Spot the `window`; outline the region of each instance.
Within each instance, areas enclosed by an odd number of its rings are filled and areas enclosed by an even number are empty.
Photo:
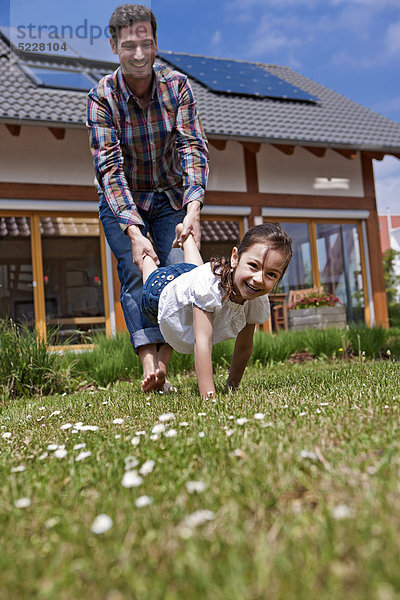
[[[40,222],[42,241],[44,291],[46,307],[46,323],[52,335],[52,343],[70,342],[83,343],[95,333],[105,329],[105,317],[100,246],[99,239],[99,222],[97,218],[59,217],[41,217]]]
[[[362,243],[360,239],[360,225],[356,223],[339,223],[315,220],[293,221],[280,221],[292,239],[293,257],[282,282],[283,291],[288,295],[290,290],[303,289],[322,286],[326,292],[338,296],[341,301],[346,308],[348,322],[363,322],[366,318],[365,312],[366,304],[366,288],[363,271],[362,250]]]
[[[364,321],[364,311],[365,303],[364,299],[360,249],[357,226],[354,224],[316,223],[317,243],[320,282],[328,292],[338,296],[347,309],[347,317],[349,321]]]
[[[51,68],[47,68],[39,66],[28,65],[24,64],[23,67],[26,74],[39,86],[47,87],[51,88],[64,89],[87,92],[97,83],[96,79],[92,78],[84,72],[73,70]]]
[[[32,264],[30,219],[26,217],[0,217],[0,319],[10,318],[17,323],[22,323],[33,328],[35,315],[34,310],[33,277]]]

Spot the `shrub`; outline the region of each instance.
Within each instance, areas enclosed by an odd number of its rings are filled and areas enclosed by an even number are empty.
[[[387,332],[386,347],[384,355],[393,357],[394,358],[400,358],[400,328],[392,328]],[[387,351],[391,351],[389,355],[387,353]]]
[[[64,391],[69,388],[70,383],[68,370],[61,368],[60,356],[47,352],[47,342],[39,338],[36,332],[30,330],[25,326],[19,326],[10,320],[1,320],[0,325],[0,387],[3,401],[19,397],[26,397],[37,394],[45,395]]]
[[[71,364],[74,373],[77,377],[84,378],[101,386],[106,386],[119,380],[129,380],[142,378],[142,368],[140,360],[133,350],[129,334],[125,333],[117,333],[115,337],[107,338],[105,334],[99,334],[93,338],[93,349],[74,355],[70,353],[66,354],[65,360]],[[193,368],[193,355],[184,355],[174,352],[172,356],[169,368],[169,374],[174,374]]]
[[[400,303],[396,303],[394,304],[388,304],[388,310],[390,326],[393,327],[400,327]]]
[[[377,327],[369,328],[364,325],[350,325],[348,332],[348,337],[354,353],[358,354],[359,351],[364,352],[367,357],[374,358],[380,355],[385,346],[387,335],[387,331],[381,327]]]
[[[343,334],[340,329],[331,328],[324,330],[313,330],[309,329],[305,331],[306,349],[312,354],[317,357],[333,357],[340,353],[339,348],[342,348],[341,353],[346,349],[343,347],[345,344]]]
[[[288,358],[295,352],[304,349],[298,347],[298,336],[296,336],[294,332],[286,331],[288,332],[282,332],[277,335],[268,335],[262,332],[256,332],[254,339],[254,347],[251,362],[255,362],[259,361],[262,364],[267,364],[273,362],[280,362],[285,360]]]
[[[128,333],[117,333],[116,337],[107,338],[105,334],[97,334],[93,340],[94,348],[75,355],[69,352],[65,356],[65,360],[72,363],[72,367],[74,374],[78,377],[83,378],[102,386],[106,386],[119,380],[125,380],[141,376],[141,366],[138,358],[133,351]]]

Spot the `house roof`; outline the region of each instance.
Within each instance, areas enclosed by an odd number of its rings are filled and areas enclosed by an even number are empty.
[[[189,75],[206,134],[211,138],[232,139],[247,141],[361,150],[391,154],[400,157],[400,124],[387,118],[284,66],[268,65],[256,63],[258,67],[318,98],[319,102],[291,101],[283,98],[277,99],[213,91]],[[4,35],[0,33],[0,87],[2,96],[0,106],[0,121],[17,124],[44,124],[61,127],[83,126],[86,118],[86,92],[39,87],[29,78],[21,67],[22,63],[27,61],[38,65],[68,68],[77,67],[87,73],[95,71],[111,72],[118,64],[73,57],[60,58],[53,56],[36,55],[16,51]],[[173,66],[179,54],[163,52],[163,61]]]

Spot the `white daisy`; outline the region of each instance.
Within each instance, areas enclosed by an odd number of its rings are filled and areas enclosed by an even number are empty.
[[[135,468],[139,463],[138,459],[137,458],[133,456],[128,456],[130,457],[125,458],[125,470],[130,470]]]
[[[92,453],[89,451],[82,451],[84,452],[80,452],[75,459],[76,463],[77,462],[81,461],[91,456]]]
[[[30,506],[31,504],[31,499],[26,497],[24,497],[16,500],[15,499],[14,506],[17,508],[26,508]]]
[[[186,484],[187,491],[191,494],[195,493],[199,493],[203,492],[206,488],[206,484],[202,481],[187,481]]]
[[[172,413],[166,413],[159,416],[159,421],[162,422],[167,422],[175,419],[175,415]]]
[[[122,486],[128,488],[140,486],[143,481],[143,478],[138,475],[137,471],[133,470],[129,470],[131,471],[126,471],[123,477],[122,482]]]
[[[342,520],[347,519],[352,517],[354,513],[353,512],[351,508],[346,505],[342,504],[339,504],[332,509],[331,513],[333,518],[337,520]]]
[[[112,519],[107,515],[105,514],[99,514],[95,519],[92,524],[90,529],[93,533],[98,534],[102,534],[106,532],[112,527],[113,523]]]
[[[155,461],[153,460],[148,460],[142,465],[139,471],[141,475],[146,475],[152,472],[155,464]]]
[[[185,518],[184,523],[187,527],[192,528],[196,527],[209,521],[211,521],[215,518],[215,514],[213,511],[205,509],[201,509],[192,513]]]
[[[254,415],[254,419],[257,420],[264,420],[265,416],[265,414],[261,413],[255,413]]]
[[[135,501],[135,505],[139,508],[140,508],[151,505],[153,501],[150,497],[146,495],[141,495],[143,496],[139,496]]]
[[[12,473],[24,472],[26,468],[25,465],[18,465],[20,466],[13,467],[11,470]]]
[[[80,450],[85,448],[86,447],[86,443],[78,443],[73,446],[73,450]]]
[[[66,457],[67,455],[67,450],[64,448],[59,448],[54,452],[54,456],[59,459],[62,459]]]
[[[166,430],[165,435],[164,433],[165,437],[176,437],[177,435],[177,430],[175,429],[171,429],[167,431]]]
[[[153,426],[152,432],[153,434],[157,434],[165,432],[166,428],[164,424],[160,423]]]

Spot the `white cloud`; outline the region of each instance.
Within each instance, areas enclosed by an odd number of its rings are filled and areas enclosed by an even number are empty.
[[[395,176],[399,174],[400,168],[400,160],[392,156],[385,156],[382,161],[374,161],[375,180],[385,179],[391,176]]]
[[[378,103],[373,106],[373,109],[376,111],[389,116],[389,113],[394,113],[398,112],[400,115],[400,96],[394,98],[390,98],[384,101]],[[394,116],[390,116],[390,118],[395,118]]]
[[[219,29],[217,29],[214,33],[211,38],[211,46],[213,46],[214,47],[219,45],[221,41],[222,37],[221,30]]]
[[[400,21],[391,24],[388,28],[386,35],[385,42],[385,46],[388,53],[392,55],[399,53],[400,49]]]
[[[241,10],[246,11],[253,7],[260,7],[264,9],[267,9],[271,7],[276,8],[284,8],[292,6],[298,7],[300,5],[306,5],[310,7],[314,7],[318,4],[318,0],[233,0],[226,3],[226,8],[230,10]]]
[[[304,40],[296,36],[291,35],[290,31],[299,31],[301,24],[298,19],[294,17],[287,19],[285,18],[275,17],[270,14],[265,14],[260,20],[259,25],[254,33],[254,36],[250,43],[248,55],[253,56],[261,57],[266,54],[273,53],[277,51],[286,50],[288,51],[303,44]]]
[[[387,7],[393,6],[398,8],[398,0],[339,0],[331,0],[332,6],[335,6],[345,4],[349,5],[353,4],[372,7],[377,10],[381,10]]]
[[[383,161],[374,161],[375,185],[378,210],[378,214],[386,214],[388,207],[392,214],[400,214],[400,161],[394,157],[390,156],[386,156]]]

